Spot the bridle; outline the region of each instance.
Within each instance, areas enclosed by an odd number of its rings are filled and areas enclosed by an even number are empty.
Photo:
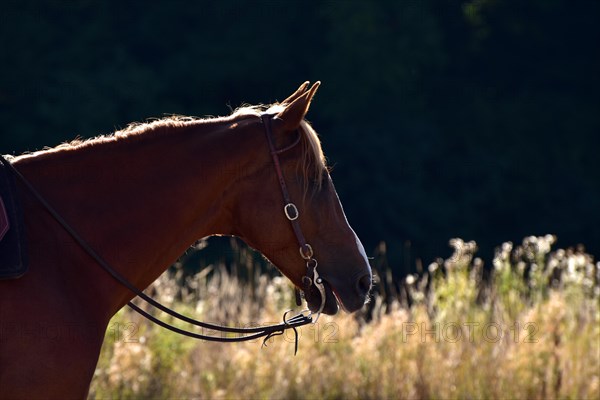
[[[299,134],[297,140],[287,147],[280,149],[276,149],[271,127],[272,115],[266,113],[261,115],[262,124],[263,123],[273,162],[285,204],[283,210],[286,217],[290,222],[298,243],[300,256],[305,260],[307,269],[306,275],[302,277],[305,296],[313,284],[320,293],[321,299],[321,303],[316,315],[315,322],[317,321],[325,305],[326,296],[323,281],[317,270],[318,263],[314,257],[314,253],[310,244],[308,244],[304,236],[298,220],[299,216],[299,212],[297,207],[291,200],[280,163],[279,158],[279,154],[289,150],[297,145],[300,141],[301,135]],[[298,290],[296,287],[296,304],[299,306],[301,302]]]
[[[265,131],[271,154],[282,192],[285,203],[283,210],[286,217],[291,223],[294,232],[299,244],[299,251],[302,258],[306,260],[307,272],[302,279],[305,291],[310,289],[313,284],[317,287],[321,296],[321,305],[316,313],[304,310],[292,317],[286,318],[289,311],[284,314],[282,323],[278,324],[248,328],[238,328],[207,323],[185,316],[169,308],[150,297],[131,283],[105,261],[62,217],[12,164],[0,154],[0,160],[24,185],[29,191],[44,207],[49,213],[98,264],[117,281],[145,302],[176,319],[205,329],[222,332],[222,336],[213,336],[189,331],[172,325],[159,319],[132,302],[128,302],[128,306],[152,322],[166,329],[185,336],[208,341],[227,342],[238,342],[264,338],[263,345],[273,336],[282,335],[285,330],[293,329],[295,336],[295,354],[298,347],[298,336],[297,327],[317,322],[325,304],[325,291],[322,279],[317,272],[317,263],[311,246],[306,241],[298,221],[299,213],[295,204],[291,201],[280,164],[278,155],[292,148],[300,141],[300,137],[291,145],[280,150],[275,149],[271,126],[271,114],[262,114],[261,118]],[[317,318],[312,319],[315,313]]]

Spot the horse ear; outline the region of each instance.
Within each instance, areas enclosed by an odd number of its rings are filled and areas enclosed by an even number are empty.
[[[281,104],[289,104],[291,103],[301,95],[304,94],[310,82],[306,81],[291,95],[283,101],[282,100]]]
[[[276,118],[282,121],[282,126],[285,131],[289,131],[296,130],[308,111],[311,101],[320,85],[320,81],[314,83],[310,90],[301,94],[290,103],[285,106],[284,110],[283,110],[277,114]],[[309,83],[307,82],[300,87],[299,91],[303,89]],[[289,97],[294,97],[298,92]]]

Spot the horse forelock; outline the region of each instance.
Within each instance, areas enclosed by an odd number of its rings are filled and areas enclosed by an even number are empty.
[[[324,176],[328,169],[326,158],[323,152],[320,140],[317,133],[307,121],[303,120],[300,125],[300,131],[303,138],[302,142],[303,148],[302,172],[304,177],[305,187],[305,193],[306,193],[309,180],[316,184],[316,189],[320,189]]]
[[[301,135],[302,154],[302,158],[298,161],[297,168],[304,178],[304,193],[308,193],[308,187],[310,182],[315,183],[315,189],[320,189],[325,174],[328,170],[327,161],[322,149],[321,142],[317,133],[308,121],[302,120],[298,129]],[[285,104],[276,103],[272,105],[243,106],[235,110],[231,116],[259,116],[263,113],[275,115],[285,109]]]

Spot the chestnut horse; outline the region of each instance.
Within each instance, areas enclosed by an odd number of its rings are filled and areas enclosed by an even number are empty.
[[[307,81],[286,100],[269,108],[243,107],[227,117],[204,119],[173,117],[131,126],[112,135],[60,145],[55,148],[11,158],[11,164],[97,253],[126,279],[138,288],[145,288],[170,266],[197,239],[211,235],[235,235],[267,257],[299,289],[308,266],[299,253],[297,239],[283,209],[284,203],[261,116],[269,114],[274,145],[279,151],[280,169],[299,212],[298,224],[319,260],[318,269],[325,290],[323,298],[306,294],[309,309],[335,315],[339,305],[349,313],[360,309],[366,301],[371,285],[371,271],[363,246],[348,223],[329,175],[316,133],[304,119],[319,82],[309,89]],[[93,375],[108,322],[135,295],[105,271],[57,222],[20,181],[18,191],[23,208],[30,270],[20,279],[0,281],[0,398],[85,398]]]

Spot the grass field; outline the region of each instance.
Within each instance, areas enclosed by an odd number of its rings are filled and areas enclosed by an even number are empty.
[[[482,260],[475,257],[475,244],[452,239],[454,254],[448,259],[432,263],[421,275],[409,275],[400,286],[389,281],[390,271],[378,271],[379,281],[369,307],[359,315],[322,316],[316,325],[301,327],[298,356],[293,356],[294,344],[291,334],[270,339],[265,348],[260,341],[237,344],[222,344],[188,339],[148,324],[130,310],[123,310],[111,320],[90,394],[93,399],[113,398],[304,399],[476,399],[600,399],[600,265],[581,250],[552,250],[553,236],[527,238],[518,247],[506,242],[499,248],[491,266],[484,268]],[[158,299],[179,311],[207,321],[240,325],[261,322],[280,322],[283,312],[293,306],[293,293],[286,279],[259,275],[247,250],[241,250],[237,270],[251,276],[243,281],[218,264],[186,279],[180,271],[165,273],[149,290]]]

